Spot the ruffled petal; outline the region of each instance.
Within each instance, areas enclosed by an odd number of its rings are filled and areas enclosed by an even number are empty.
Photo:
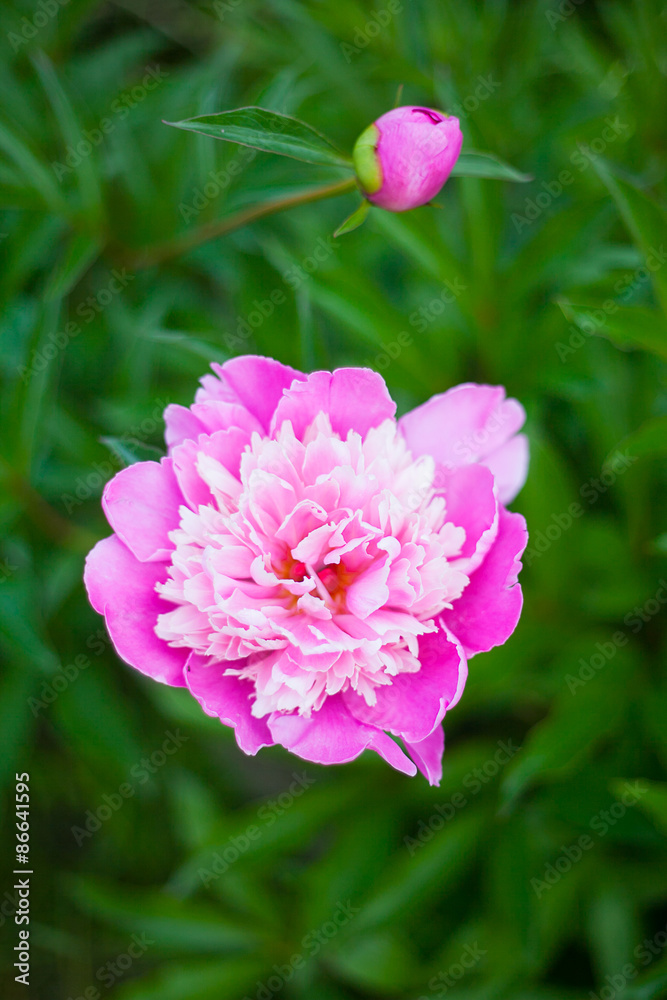
[[[268,431],[272,416],[284,392],[295,382],[306,378],[305,374],[264,356],[245,355],[234,358],[222,365],[215,363],[210,365],[218,377],[205,376],[195,398],[197,404],[217,400],[227,403],[240,404],[258,421],[264,431]]]
[[[427,738],[439,724],[447,711],[457,703],[462,693],[467,677],[467,662],[459,642],[443,627],[437,632],[420,636],[418,658],[421,665],[417,673],[403,673],[392,678],[392,684],[376,688],[377,702],[372,706],[350,689],[343,696],[351,713],[361,721],[400,736],[408,743],[418,743]]]
[[[406,743],[406,749],[416,764],[421,773],[428,779],[430,785],[439,786],[442,776],[442,761],[445,740],[443,727],[439,724],[428,737],[417,743]]]
[[[272,737],[265,719],[258,719],[252,716],[250,698],[254,691],[253,684],[234,676],[225,676],[224,671],[229,664],[214,663],[207,667],[205,658],[192,653],[187,661],[185,673],[186,682],[190,691],[208,715],[219,718],[222,723],[234,729],[236,740],[241,750],[249,755],[254,755],[263,747],[273,745],[275,741]],[[240,661],[234,661],[235,666]]]
[[[102,499],[102,505],[109,524],[120,539],[140,561],[162,561],[169,558],[174,547],[167,534],[179,525],[179,506],[184,501],[174,473],[171,459],[164,458],[157,462],[150,461],[135,463],[120,471],[105,487]]]
[[[451,469],[441,468],[436,474],[436,481],[442,486],[437,492],[445,498],[447,521],[465,530],[465,540],[460,555],[453,563],[468,576],[481,564],[497,535],[499,511],[494,476],[491,470],[482,465],[474,464]]]
[[[520,514],[507,512],[502,506],[500,510],[498,537],[479,569],[475,571],[468,586],[460,597],[454,602],[453,609],[442,612],[441,619],[462,644],[467,656],[486,651],[505,642],[515,629],[522,609],[522,591],[517,581],[521,565],[521,556],[525,548],[528,537],[525,520]]]
[[[380,730],[364,724],[351,715],[339,695],[328,697],[323,706],[309,717],[273,713],[267,721],[274,740],[302,758],[321,764],[333,764],[349,762],[366,749],[374,750],[396,769],[411,776],[415,774],[417,769],[390,737]]]
[[[184,441],[173,450],[172,455],[174,473],[185,500],[194,511],[198,511],[199,505],[214,504],[215,500],[212,492],[198,470],[197,465],[200,456],[207,456],[221,463],[234,477],[238,478],[241,455],[251,439],[246,431],[236,428],[230,428],[223,431],[217,431],[210,435],[200,435],[197,439]]]
[[[187,650],[172,648],[156,636],[154,628],[158,615],[171,606],[155,593],[155,584],[165,582],[167,575],[167,565],[163,563],[138,561],[117,536],[113,535],[98,542],[87,556],[84,575],[84,580],[90,601],[94,609],[105,616],[108,631],[117,653],[124,661],[155,680],[174,686],[184,686],[183,670],[187,656]]]
[[[442,465],[459,466],[477,462],[491,467],[494,454],[513,437],[525,421],[525,412],[519,401],[505,398],[505,390],[501,387],[466,383],[437,395],[401,418],[398,425],[414,456],[430,454]],[[502,491],[499,487],[499,498],[505,503],[518,492],[525,479],[525,466],[521,460],[521,445],[517,451],[510,450],[509,456],[497,459],[493,472],[501,475]]]
[[[396,405],[390,397],[385,383],[381,376],[369,369],[348,368],[336,370],[332,373],[323,371],[314,372],[303,381],[295,383],[284,394],[276,409],[271,425],[271,433],[275,434],[285,420],[290,420],[298,438],[302,435],[320,412],[328,413],[333,431],[345,437],[351,429],[363,436],[372,428],[380,425],[383,421],[394,417]]]

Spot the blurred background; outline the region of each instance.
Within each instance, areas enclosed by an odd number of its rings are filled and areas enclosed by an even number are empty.
[[[4,997],[141,1000],[336,1000],[456,997],[462,1000],[646,1000],[667,996],[667,687],[664,669],[667,586],[667,266],[666,187],[667,9],[661,0],[487,0],[336,1],[14,0],[0,9],[0,366],[2,381],[0,412],[0,776],[3,796],[0,882]],[[527,407],[533,460],[528,483],[513,506],[526,515],[531,536],[523,574],[525,613],[507,646],[473,659],[465,697],[446,720],[447,749],[441,787],[395,773],[372,753],[342,768],[307,765],[278,747],[245,758],[229,730],[204,715],[189,694],[150,682],[117,659],[81,585],[83,557],[108,530],[99,503],[104,484],[123,464],[162,453],[164,405],[189,402],[210,361],[250,352],[267,354],[304,370],[366,364],[382,372],[402,412],[462,380],[501,383]],[[459,115],[468,148],[489,150],[535,178],[528,184],[452,178],[434,206],[395,216],[375,210],[364,227],[333,242],[330,235],[357,203],[351,194],[267,218],[216,240],[199,230],[237,209],[341,175],[167,127],[166,121],[252,104],[301,116],[349,150],[360,131],[392,105],[400,82],[404,99]],[[14,982],[14,773],[31,774],[31,986]]]

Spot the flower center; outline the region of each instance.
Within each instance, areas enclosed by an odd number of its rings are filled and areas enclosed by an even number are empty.
[[[214,501],[195,512],[182,507],[180,527],[170,535],[175,545],[168,581],[157,590],[178,607],[159,616],[156,634],[176,646],[186,646],[209,659],[210,668],[246,678],[254,684],[253,713],[259,716],[276,711],[309,713],[322,705],[327,696],[350,689],[374,705],[376,687],[391,683],[393,675],[419,670],[417,637],[434,630],[433,617],[458,597],[469,580],[454,564],[466,534],[446,520],[445,503],[434,490],[435,467],[431,458],[413,458],[391,419],[362,436],[351,431],[344,440],[332,431],[328,418],[321,413],[299,440],[287,421],[272,439],[255,434],[243,454],[237,479],[222,467],[211,452],[197,457],[197,472],[210,489]]]

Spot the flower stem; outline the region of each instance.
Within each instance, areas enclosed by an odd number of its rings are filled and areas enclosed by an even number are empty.
[[[203,244],[269,215],[301,205],[339,195],[355,189],[357,180],[353,177],[325,185],[308,189],[299,193],[272,199],[244,209],[220,219],[212,221],[162,244],[134,252],[130,251],[125,260],[126,266],[135,270],[147,268],[175,258]]]

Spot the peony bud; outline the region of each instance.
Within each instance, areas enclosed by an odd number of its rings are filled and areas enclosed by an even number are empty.
[[[405,105],[387,112],[361,133],[354,146],[353,160],[358,180],[363,193],[370,202],[390,211],[401,212],[426,204],[436,195],[448,178],[461,150],[462,136],[458,118],[428,108]]]

